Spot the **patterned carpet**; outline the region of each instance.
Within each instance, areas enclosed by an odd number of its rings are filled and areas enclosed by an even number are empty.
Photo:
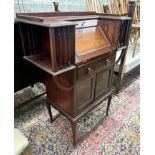
[[[105,112],[106,106],[105,101],[99,106],[89,113],[78,122],[77,137],[85,136],[83,140],[74,147],[72,144],[72,132],[70,122],[62,115],[51,124],[47,110],[45,105],[46,99],[45,95],[36,100],[33,101],[26,105],[19,108],[15,109],[15,126],[20,129],[23,134],[27,137],[30,143],[30,146],[34,155],[140,155],[140,120],[139,107],[140,97],[139,91],[140,87],[139,72],[139,66],[137,69],[125,77],[123,81],[123,88],[121,92],[117,95],[113,95],[111,106],[109,112],[109,116],[105,118]],[[19,96],[24,97],[25,91],[16,94],[15,103],[18,101]],[[97,125],[97,126],[92,132],[91,129]],[[52,110],[55,114],[58,112],[53,109]],[[34,90],[39,89],[37,86]],[[90,133],[87,135],[88,131]]]

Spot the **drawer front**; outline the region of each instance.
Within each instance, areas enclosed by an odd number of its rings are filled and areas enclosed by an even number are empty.
[[[101,68],[102,70],[107,68],[113,65],[115,61],[115,53],[111,53],[113,54],[109,54],[107,57],[98,59],[98,60],[90,62],[78,67],[77,70],[77,78],[78,80],[82,78],[91,74],[93,74],[100,70]]]

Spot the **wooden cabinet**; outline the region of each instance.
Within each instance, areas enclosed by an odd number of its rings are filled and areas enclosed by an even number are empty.
[[[48,74],[45,79],[45,83],[47,90],[47,97],[50,103],[56,107],[58,109],[60,109],[70,117],[78,117],[78,115],[83,113],[83,110],[87,110],[93,104],[95,100],[105,95],[111,91],[112,80],[113,74],[113,68],[115,60],[115,52],[107,53],[106,57],[95,59],[94,61],[90,61],[79,66],[73,71],[71,71],[64,73],[60,75],[55,79],[53,78]],[[59,87],[58,83],[62,85],[67,88],[72,82],[73,84],[73,88],[69,90],[66,90],[60,87]]]
[[[104,58],[98,59],[92,62],[90,62],[77,69],[77,81],[75,87],[75,112],[76,114],[83,111],[83,109],[84,109],[96,99],[104,95],[111,90],[112,80],[113,72],[113,68],[115,55],[114,51],[111,55],[111,53],[109,54]]]
[[[131,19],[127,17],[111,16],[104,16],[100,14],[84,12],[71,12],[73,13],[65,12],[60,12],[56,13],[27,13],[17,14],[16,22],[19,22],[23,48],[24,50],[24,59],[41,69],[44,73],[45,82],[47,93],[47,107],[52,121],[52,116],[50,108],[51,105],[56,108],[59,112],[67,117],[71,121],[72,125],[74,145],[76,142],[76,126],[78,119],[85,115],[89,111],[102,103],[103,100],[108,99],[107,110],[106,115],[108,112],[112,94],[111,89],[116,52],[118,45],[120,46],[120,36],[123,37],[128,26],[128,21]],[[122,21],[126,24],[122,32],[121,30]]]
[[[113,66],[110,66],[112,67],[105,69],[101,69],[105,67],[103,67],[98,71],[94,74],[90,75],[89,76],[79,80],[76,84],[75,87],[75,110],[76,114],[80,112],[84,109],[96,99],[104,95],[108,92],[110,91],[112,83],[113,70]]]

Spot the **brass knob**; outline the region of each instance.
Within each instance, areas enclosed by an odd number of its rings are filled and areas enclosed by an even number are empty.
[[[93,69],[89,68],[88,69],[88,73],[92,73],[93,71]]]
[[[109,63],[112,61],[108,59],[107,60],[106,58],[106,62]]]

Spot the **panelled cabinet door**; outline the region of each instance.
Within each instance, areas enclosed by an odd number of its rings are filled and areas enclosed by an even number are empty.
[[[90,103],[94,100],[94,92],[95,88],[94,90],[95,84],[95,75],[92,75],[88,77],[78,81],[75,87],[76,87],[75,90],[75,103],[76,101],[75,108],[75,112],[77,113],[81,111]]]
[[[96,82],[95,95],[95,99],[101,96],[102,95],[103,95],[108,92],[111,88],[112,79],[112,75],[113,69],[111,68],[109,68],[105,70],[101,70],[101,71],[97,73],[96,78]]]

